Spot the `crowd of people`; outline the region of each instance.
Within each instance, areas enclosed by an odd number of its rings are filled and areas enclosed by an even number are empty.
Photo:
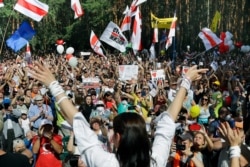
[[[161,55],[158,59],[151,59],[144,56],[120,55],[110,55],[104,58],[94,54],[89,56],[77,58],[77,66],[73,67],[69,64],[66,55],[49,54],[42,57],[37,56],[33,58],[32,62],[26,62],[24,56],[19,56],[15,59],[5,59],[0,65],[0,164],[6,166],[25,167],[29,166],[40,167],[60,166],[71,167],[118,166],[125,167],[177,167],[181,166],[204,167],[238,167],[250,166],[250,101],[249,55],[243,56],[243,60],[228,57],[204,55],[199,58],[192,59],[188,57],[178,56],[175,62]],[[130,73],[137,73],[136,77],[124,80],[121,71],[122,65],[136,66],[139,71],[130,71]],[[164,76],[157,77],[152,72],[163,71]]]

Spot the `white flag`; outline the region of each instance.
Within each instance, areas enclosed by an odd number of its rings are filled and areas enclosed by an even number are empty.
[[[152,43],[150,49],[150,60],[154,60],[156,58],[155,45],[156,44]]]
[[[103,53],[103,51],[101,47],[101,43],[93,31],[91,31],[90,42],[91,48],[98,54],[105,57]]]
[[[84,12],[80,3],[79,0],[71,0],[71,5],[72,11],[73,9],[75,14],[74,17],[76,19],[84,15]]]
[[[48,5],[37,0],[18,0],[18,1],[14,7],[14,9],[28,17],[29,17],[39,22],[48,12],[49,7]]]
[[[125,52],[126,50],[126,46],[128,42],[126,38],[123,34],[121,30],[116,24],[111,21],[110,21],[108,25],[99,39],[111,46],[115,48],[121,52]]]

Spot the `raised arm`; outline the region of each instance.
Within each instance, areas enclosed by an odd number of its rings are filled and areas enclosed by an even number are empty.
[[[191,85],[191,83],[192,81],[201,79],[201,74],[207,71],[209,69],[197,69],[197,66],[192,66],[185,75],[184,79],[182,81],[179,91],[178,91],[176,96],[171,104],[168,109],[168,111],[173,120],[176,120],[179,112],[181,110],[183,101],[186,95],[187,90],[189,90]]]
[[[65,94],[63,89],[56,80],[54,76],[48,68],[47,69],[45,64],[44,66],[37,62],[34,64],[39,67],[37,68],[33,68],[30,72],[32,75],[32,77],[40,81],[45,85],[51,89],[49,90],[53,93],[51,94],[56,97],[56,99],[62,110],[61,110],[63,115],[64,115],[66,120],[72,125],[74,115],[78,112],[76,108],[73,106],[72,102],[68,100],[67,96]],[[63,100],[63,104],[62,102]]]

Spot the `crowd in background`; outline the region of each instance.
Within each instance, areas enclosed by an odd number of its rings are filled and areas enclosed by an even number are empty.
[[[206,167],[215,166],[224,167],[229,166],[230,156],[228,150],[231,143],[218,129],[221,123],[227,122],[232,129],[236,129],[240,137],[239,145],[241,149],[240,166],[250,166],[250,152],[249,148],[250,140],[250,100],[249,55],[244,55],[240,59],[233,57],[226,57],[203,55],[199,58],[193,59],[184,55],[180,56],[173,62],[167,57],[162,56],[157,59],[151,59],[142,55],[135,56],[127,55],[110,55],[105,58],[92,54],[87,57],[79,57],[77,67],[71,67],[68,63],[66,56],[49,54],[42,57],[33,58],[33,61],[38,61],[49,68],[63,88],[67,96],[83,115],[91,128],[96,134],[103,149],[110,153],[115,151],[111,138],[113,131],[113,118],[124,112],[136,112],[146,121],[146,127],[150,141],[154,141],[155,126],[159,115],[166,110],[173,100],[180,86],[183,75],[184,69],[196,65],[200,68],[209,68],[208,72],[202,75],[202,78],[192,83],[191,89],[187,93],[181,110],[176,121],[175,137],[172,141],[170,155],[167,166],[187,166]],[[28,157],[30,164],[35,167],[60,166],[85,166],[85,162],[79,161],[79,153],[72,128],[65,120],[58,103],[53,95],[45,85],[33,78],[29,70],[33,63],[28,63],[20,56],[16,59],[3,60],[0,67],[0,119],[3,123],[3,130],[1,134],[1,149],[5,151],[23,154]],[[138,65],[138,76],[129,80],[121,80],[119,73],[119,65]],[[165,78],[152,80],[152,70],[164,70]],[[95,86],[84,84],[84,80],[89,78],[97,78],[99,82]],[[212,62],[217,62],[218,68],[211,66]]]

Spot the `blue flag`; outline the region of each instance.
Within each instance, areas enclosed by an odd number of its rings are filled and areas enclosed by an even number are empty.
[[[16,30],[12,36],[6,41],[7,46],[11,48],[16,52],[18,51],[26,45],[28,41],[32,39],[32,38],[36,33],[29,23],[25,21],[23,21],[18,30]]]

